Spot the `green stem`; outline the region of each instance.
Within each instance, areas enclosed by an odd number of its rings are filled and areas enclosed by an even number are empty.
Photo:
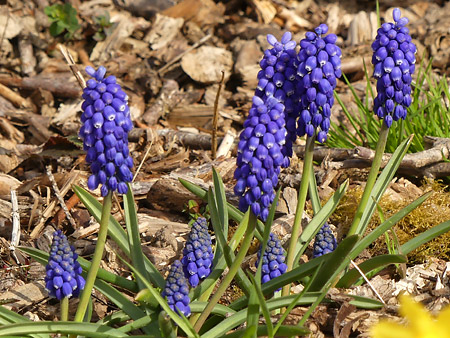
[[[209,315],[226,290],[236,274],[250,247],[253,239],[254,231],[256,226],[257,220],[255,215],[250,211],[249,221],[241,246],[237,255],[232,265],[230,266],[229,271],[207,305],[204,310],[201,314],[194,326],[195,331],[198,332],[201,328]]]
[[[301,226],[302,217],[306,201],[307,196],[309,179],[312,168],[315,136],[314,134],[312,137],[307,137],[306,143],[302,177],[299,190],[298,201],[296,208],[294,222],[288,249],[286,262],[287,268],[287,272],[292,271],[295,256],[295,252],[296,246],[300,232]],[[283,287],[282,295],[285,296],[289,294],[290,286],[289,284]]]
[[[347,235],[347,237],[354,234],[358,234],[360,230],[360,223],[363,213],[366,208],[368,202],[374,185],[379,172],[386,144],[389,131],[389,127],[387,127],[383,120],[379,138],[375,151],[375,155],[372,164],[363,194],[351,226]]]
[[[109,220],[111,215],[112,197],[112,192],[110,191],[103,200],[103,204],[100,225],[97,242],[93,257],[91,262],[91,266],[88,273],[84,290],[83,290],[74,320],[76,322],[82,322],[86,312],[87,307],[89,302],[96,277],[98,269],[99,269],[104,249],[107,236],[108,226]]]
[[[68,321],[69,302],[69,298],[68,297],[64,297],[63,299],[62,297],[60,304],[60,308],[61,314],[60,321]]]

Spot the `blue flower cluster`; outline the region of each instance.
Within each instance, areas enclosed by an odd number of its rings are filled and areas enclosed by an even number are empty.
[[[317,128],[321,128],[317,135],[317,140],[322,143],[326,141],[328,131],[330,127],[331,108],[334,102],[333,93],[337,83],[337,78],[341,77],[341,58],[342,54],[340,48],[336,45],[337,37],[334,33],[324,36],[328,30],[327,24],[321,24],[315,30],[315,32],[307,32],[304,39],[300,41],[300,50],[298,56],[299,64],[297,70],[298,80],[296,89],[300,97],[300,114],[298,122],[298,136],[308,135],[309,137],[313,136]]]
[[[375,40],[372,45],[373,54],[372,61],[374,68],[373,77],[377,79],[377,96],[374,101],[374,111],[379,118],[384,118],[384,122],[387,127],[390,127],[393,121],[398,121],[400,118],[405,119],[407,114],[407,109],[411,104],[411,87],[412,75],[415,70],[415,64],[416,60],[415,55],[417,49],[409,33],[409,29],[405,27],[408,22],[406,17],[401,18],[401,12],[397,7],[393,12],[393,16],[395,23],[384,23],[379,29]]]
[[[282,275],[287,269],[287,265],[283,262],[285,262],[285,252],[277,235],[273,233],[270,233],[269,241],[268,242],[265,251],[262,256],[262,283],[265,283],[273,279]],[[256,263],[257,267],[261,258],[261,247],[258,253],[258,259]]]
[[[200,216],[193,224],[189,235],[183,250],[183,257],[181,261],[182,262],[185,275],[188,279],[191,286],[195,287],[199,284],[200,280],[208,277],[211,271],[213,257],[211,237],[208,231],[208,227],[206,219]]]
[[[116,76],[105,77],[106,71],[105,67],[100,66],[96,72],[93,67],[87,66],[86,71],[93,79],[88,80],[82,95],[84,101],[82,105],[83,112],[81,116],[82,125],[78,135],[83,141],[83,149],[87,152],[86,161],[91,167],[92,174],[87,181],[89,189],[94,190],[101,184],[101,196],[106,196],[109,191],[117,191],[121,194],[127,193],[128,188],[126,182],[131,182],[132,174],[130,170],[133,166],[133,160],[129,154],[128,141],[128,133],[133,127],[127,102],[128,96],[116,82]]]
[[[81,275],[82,269],[77,260],[78,255],[74,252],[74,248],[69,245],[67,238],[60,229],[54,232],[48,263],[46,266],[46,276],[45,278],[46,288],[51,296],[60,300],[65,297],[69,298],[73,296],[78,297],[85,285],[85,280]]]
[[[335,237],[328,224],[326,222],[316,235],[313,247],[313,257],[315,258],[331,252],[335,250],[337,246],[337,242]]]
[[[285,109],[292,112],[295,105],[294,95],[295,89],[294,81],[296,77],[296,70],[294,66],[296,42],[292,41],[290,33],[285,33],[279,43],[273,35],[268,35],[268,42],[273,47],[265,51],[264,56],[260,63],[261,70],[258,74],[258,84],[248,118],[244,124],[244,129],[240,136],[240,141],[238,145],[237,167],[234,176],[237,180],[234,193],[240,197],[239,210],[246,211],[250,206],[253,213],[265,221],[269,212],[269,206],[275,197],[274,188],[278,183],[278,177],[281,167],[289,166],[289,157],[292,153],[292,139],[286,139],[288,132],[285,119]],[[295,122],[288,127],[295,131]]]
[[[162,295],[163,297],[167,297],[167,301],[170,308],[176,312],[181,313],[186,317],[191,314],[189,293],[189,289],[188,282],[185,276],[183,270],[183,265],[179,260],[175,260],[171,266]]]

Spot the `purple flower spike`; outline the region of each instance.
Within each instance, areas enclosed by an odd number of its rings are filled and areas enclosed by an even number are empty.
[[[183,257],[181,261],[183,265],[183,271],[191,286],[195,287],[199,284],[200,280],[204,279],[209,276],[212,266],[213,257],[211,237],[208,231],[208,227],[206,219],[202,217],[200,217],[193,223],[192,228],[183,250]]]
[[[335,34],[330,34],[324,37],[328,30],[327,25],[321,24],[316,28],[314,32],[307,32],[304,39],[300,42],[301,48],[298,55],[299,64],[297,71],[299,78],[297,86],[297,93],[300,98],[300,109],[301,113],[298,120],[298,125],[297,132],[298,136],[306,135],[310,137],[314,135],[315,131],[319,128],[317,140],[321,143],[326,142],[329,125],[330,111],[333,101],[326,98],[333,98],[333,91],[336,86],[336,79],[341,76],[341,53],[340,49],[336,44],[337,38]],[[310,55],[305,60],[304,56],[305,54]],[[378,57],[383,57],[382,52]],[[305,111],[310,114],[304,114]]]
[[[175,260],[171,266],[162,295],[162,296],[167,298],[167,302],[170,308],[174,311],[178,313],[182,313],[186,317],[191,314],[189,293],[189,289],[188,282],[185,276],[184,276],[182,263],[178,260]]]
[[[45,284],[50,296],[60,300],[65,297],[78,297],[80,293],[84,288],[85,284],[85,280],[81,275],[82,269],[77,260],[78,256],[75,252],[73,247],[70,246],[66,237],[60,229],[54,232],[48,263],[46,266]]]
[[[91,165],[92,174],[87,181],[89,189],[94,190],[101,184],[101,194],[105,196],[111,191],[116,191],[121,194],[127,193],[128,188],[126,183],[132,180],[131,170],[134,165],[128,149],[128,133],[132,126],[131,118],[127,102],[128,97],[121,89],[114,76],[105,77],[107,68],[100,66],[97,71],[88,65],[85,72],[93,78],[88,80],[82,96],[85,100],[82,105],[83,112],[82,117],[82,125],[79,134],[84,143],[84,148],[87,153],[86,162]]]
[[[295,51],[296,45],[291,33],[286,32],[279,42],[273,35],[267,35],[267,40],[272,47],[264,52],[264,56],[260,63],[261,69],[258,75],[258,85],[254,95],[248,117],[244,124],[245,129],[241,133],[238,148],[237,168],[235,174],[237,182],[235,193],[240,197],[239,208],[245,212],[250,206],[253,213],[265,221],[268,215],[268,210],[275,196],[274,188],[277,184],[280,168],[289,166],[289,159],[292,155],[292,144],[296,137],[296,120],[298,116],[298,98],[296,94],[296,73],[298,66],[297,55]],[[242,170],[245,166],[249,166],[249,170]]]
[[[285,273],[287,268],[285,261],[285,252],[277,235],[273,233],[270,233],[269,241],[268,242],[265,251],[262,256],[262,283],[265,283]],[[258,258],[256,264],[257,267],[261,258],[261,247],[258,253]]]
[[[373,53],[372,63],[374,67],[373,77],[377,79],[377,96],[374,101],[374,111],[380,118],[384,118],[384,122],[387,127],[391,126],[393,121],[406,118],[407,109],[411,103],[411,76],[414,71],[416,62],[415,55],[417,48],[411,41],[411,37],[408,30],[405,26],[408,22],[408,18],[401,18],[401,11],[396,7],[393,12],[394,23],[384,23],[378,31],[375,41],[372,45]]]
[[[313,257],[315,258],[331,252],[335,250],[337,246],[337,242],[335,237],[328,224],[326,222],[316,235],[313,247]]]

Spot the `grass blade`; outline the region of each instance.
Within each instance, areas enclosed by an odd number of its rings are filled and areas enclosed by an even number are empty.
[[[108,227],[108,234],[128,257],[131,258],[130,248],[126,233],[119,223],[111,215]],[[79,198],[89,211],[92,216],[98,221],[100,222],[102,206],[92,195],[82,188],[78,186],[74,186],[73,189]],[[164,279],[160,273],[147,257],[144,256],[145,271],[147,271],[150,280],[158,287],[163,288],[165,284]]]
[[[143,274],[147,279],[151,279],[150,278],[145,267],[144,258],[145,257],[142,250],[141,245],[139,228],[134,198],[131,186],[128,182],[128,190],[127,194],[123,198],[124,205],[124,209],[125,221],[127,229],[128,235],[128,239],[130,250],[131,260],[134,266],[144,273]],[[143,283],[140,279],[136,279],[140,290],[145,288]]]

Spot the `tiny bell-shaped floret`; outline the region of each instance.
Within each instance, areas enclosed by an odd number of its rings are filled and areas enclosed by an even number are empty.
[[[297,74],[299,78],[297,84],[297,90],[300,100],[300,106],[299,110],[301,113],[298,120],[298,126],[297,133],[299,137],[305,135],[312,137],[318,128],[317,140],[322,144],[326,141],[330,123],[330,110],[334,102],[333,91],[336,86],[337,80],[341,75],[341,50],[336,44],[337,38],[335,34],[329,34],[325,36],[328,30],[328,25],[322,24],[316,28],[314,32],[307,32],[306,38],[300,41],[300,50],[297,58],[299,62],[297,70]]]
[[[204,279],[209,276],[212,268],[213,257],[211,237],[208,231],[208,227],[206,219],[200,216],[193,224],[189,235],[183,250],[183,257],[181,261],[182,262],[185,275],[188,279],[191,286],[195,287],[199,284],[200,280]]]
[[[116,191],[121,194],[127,193],[128,187],[126,183],[132,180],[131,170],[133,166],[133,161],[129,154],[128,145],[128,133],[132,128],[131,118],[127,102],[128,97],[121,89],[114,76],[105,77],[106,71],[105,67],[101,66],[96,70],[91,67],[86,67],[86,72],[93,78],[88,80],[82,96],[85,100],[82,105],[83,113],[81,118],[82,124],[79,135],[83,142],[84,149],[87,153],[86,162],[91,165],[92,174],[88,179],[88,188],[94,190],[101,184],[101,196],[106,196],[109,191]]]
[[[188,282],[183,272],[183,265],[179,260],[175,260],[171,266],[162,295],[162,296],[167,298],[167,302],[170,308],[174,311],[178,313],[182,313],[186,317],[191,314],[189,293],[189,289]]]
[[[393,122],[406,118],[407,110],[411,103],[411,77],[415,70],[415,55],[417,49],[410,36],[409,31],[405,26],[408,22],[408,18],[401,18],[401,11],[396,7],[393,12],[394,23],[385,23],[378,30],[376,38],[372,46],[373,53],[372,62],[374,69],[373,77],[377,79],[377,95],[374,101],[374,111],[379,118],[383,118],[386,126],[390,127]]]
[[[286,272],[287,267],[285,263],[285,251],[281,244],[281,242],[276,234],[270,232],[270,235],[265,251],[262,255],[262,283],[266,283],[272,279],[280,276]],[[261,247],[258,253],[258,258],[256,264],[257,267],[261,258]]]
[[[331,252],[335,250],[337,246],[337,242],[335,237],[332,231],[327,223],[325,223],[316,235],[315,238],[313,248],[313,258],[318,257]]]
[[[60,300],[65,297],[69,298],[73,296],[78,297],[80,293],[84,288],[86,282],[81,275],[82,269],[77,260],[78,256],[75,252],[73,247],[70,246],[66,237],[61,230],[54,231],[49,257],[48,263],[46,266],[45,284],[50,296]]]

